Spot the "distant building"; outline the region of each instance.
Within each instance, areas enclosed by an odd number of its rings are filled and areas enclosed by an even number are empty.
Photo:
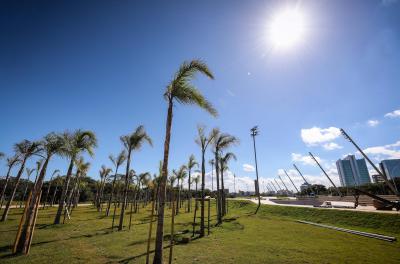
[[[382,176],[378,174],[375,174],[371,176],[373,180],[374,183],[383,183],[384,181],[383,177]]]
[[[352,186],[365,184],[371,182],[368,170],[366,164],[365,159],[356,159],[354,155],[349,155],[343,159],[339,159],[336,163],[337,169],[339,174],[340,180],[342,186]]]
[[[400,159],[392,159],[390,160],[382,160],[380,164],[379,164],[382,171],[386,176],[388,179],[392,179],[398,177],[400,177]]]
[[[300,190],[301,192],[306,190],[310,188],[311,186],[312,185],[305,182],[301,185],[300,186]]]

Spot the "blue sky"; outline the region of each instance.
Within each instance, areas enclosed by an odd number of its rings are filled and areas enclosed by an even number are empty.
[[[147,146],[133,155],[132,166],[138,172],[146,171],[157,172],[158,161],[162,158],[165,129],[166,103],[162,98],[163,91],[182,61],[198,57],[206,61],[216,77],[213,81],[200,77],[194,82],[219,111],[217,120],[195,107],[176,105],[173,123],[170,158],[170,168],[178,168],[193,152],[199,160],[200,151],[194,141],[197,124],[205,124],[210,129],[215,126],[240,138],[240,145],[232,149],[239,159],[230,164],[231,171],[237,175],[239,188],[252,184],[255,174],[248,165],[254,165],[250,128],[258,124],[260,131],[257,142],[260,175],[264,180],[276,177],[279,169],[290,169],[294,160],[313,182],[327,183],[319,171],[304,157],[309,150],[319,157],[338,183],[338,179],[333,162],[347,153],[355,153],[354,148],[337,134],[337,128],[343,127],[377,161],[383,158],[400,158],[399,130],[400,124],[400,108],[400,2],[395,0],[377,1],[343,1],[336,1],[75,1],[1,1],[0,6],[0,73],[1,107],[0,151],[11,154],[13,144],[23,139],[39,139],[50,131],[74,130],[79,128],[93,130],[98,136],[99,145],[94,158],[88,158],[92,165],[89,175],[97,178],[101,164],[111,166],[107,155],[118,153],[122,147],[118,137],[132,131],[142,123],[154,141],[154,148]],[[276,50],[266,39],[267,26],[274,15],[280,10],[295,6],[299,7],[307,19],[307,32],[301,44],[288,51]],[[58,168],[65,173],[68,161],[56,157],[50,165],[49,171]],[[232,188],[232,176],[230,172],[226,183]],[[2,165],[0,174],[4,174],[6,169]],[[291,170],[296,182],[301,183]],[[33,166],[34,158],[28,165]]]

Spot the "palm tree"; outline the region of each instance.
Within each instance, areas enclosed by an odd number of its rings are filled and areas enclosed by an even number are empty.
[[[228,162],[232,159],[237,160],[235,154],[231,152],[227,152],[225,155],[220,158],[220,163],[221,169],[220,167],[221,173],[221,187],[223,191],[223,195],[222,208],[223,215],[226,215],[227,211],[226,205],[226,201],[224,185],[224,172],[228,170]]]
[[[35,185],[37,181],[39,173],[40,172],[43,161],[42,159],[37,161],[36,162],[36,167],[35,171],[36,169],[36,174],[34,184]]]
[[[27,140],[23,140],[22,142],[15,144],[14,148],[16,153],[19,157],[21,161],[21,165],[16,177],[15,182],[14,188],[2,216],[1,221],[5,221],[7,218],[10,207],[13,200],[20,181],[20,179],[24,170],[26,162],[31,156],[39,154],[42,150],[40,142],[34,142]]]
[[[198,184],[200,181],[200,176],[198,176],[193,179],[193,180],[195,183],[195,191],[197,194],[198,190]]]
[[[48,200],[48,198],[51,186],[52,181],[55,174],[59,173],[61,172],[57,169],[55,170],[54,170],[49,181],[47,191],[46,196],[44,200],[43,209],[45,208],[46,204],[46,203]]]
[[[79,168],[79,176],[77,179],[77,183],[75,189],[73,201],[74,205],[73,207],[76,207],[79,201],[80,194],[80,190],[86,187],[86,185],[83,181],[83,183],[81,183],[81,179],[85,177],[90,167],[90,163],[88,162],[85,163],[80,161],[78,165],[77,163],[77,167]],[[72,209],[71,212],[69,213],[72,213]]]
[[[8,167],[6,176],[5,183],[3,187],[0,199],[0,212],[3,206],[3,203],[7,186],[9,181],[10,175],[12,168],[20,162],[18,155],[14,155],[14,156],[7,158],[7,165]]]
[[[0,152],[0,159],[4,158],[5,156],[6,155],[2,152]]]
[[[77,130],[73,133],[65,132],[63,136],[64,140],[64,146],[62,150],[61,154],[69,159],[69,165],[63,187],[60,199],[58,208],[54,222],[54,224],[60,224],[61,215],[65,208],[65,202],[73,169],[76,158],[82,153],[86,151],[90,156],[94,155],[93,149],[97,146],[97,141],[96,137],[94,133],[90,131]]]
[[[189,194],[188,207],[188,212],[192,211],[191,210],[191,200],[192,196],[191,191],[191,180],[192,182],[191,175],[191,170],[199,165],[195,159],[195,156],[192,154],[189,158],[188,165],[187,163],[188,179],[188,190]]]
[[[112,155],[109,156],[109,158],[115,167],[115,171],[114,178],[112,184],[111,193],[109,198],[106,212],[106,216],[108,216],[112,200],[114,195],[116,179],[117,179],[118,168],[125,162],[126,158],[126,154],[125,150],[124,150],[120,152],[120,154],[116,157],[115,157]]]
[[[71,217],[71,206],[77,194],[78,189],[81,176],[84,173],[89,169],[90,164],[89,162],[85,162],[82,156],[81,156],[75,160],[76,171],[75,176],[74,182],[67,198],[66,203],[66,208],[64,211],[64,215],[63,224],[65,221],[65,219],[67,215],[67,211]]]
[[[30,177],[35,170],[35,169],[26,168],[27,180],[26,185],[25,183],[25,188],[22,198],[20,202],[20,209],[22,206],[23,201],[25,201],[26,192],[27,192],[30,182]]]
[[[132,133],[128,135],[124,136],[123,135],[120,139],[124,146],[127,152],[127,159],[125,179],[124,196],[124,200],[122,205],[119,224],[118,231],[122,230],[126,204],[128,195],[129,185],[129,177],[130,163],[132,151],[136,150],[140,150],[142,146],[145,142],[152,146],[152,141],[146,132],[143,126],[141,125],[136,128],[136,130]]]
[[[49,133],[40,144],[43,146],[45,156],[43,166],[41,166],[41,170],[38,179],[31,192],[31,196],[28,203],[28,208],[24,211],[24,215],[22,217],[23,221],[21,221],[22,225],[21,231],[17,233],[17,236],[15,242],[14,253],[19,253],[28,254],[31,244],[32,236],[34,231],[36,220],[38,210],[42,191],[42,187],[43,183],[45,177],[48,164],[50,160],[55,154],[59,153],[61,149],[64,145],[64,141],[61,135],[53,133]]]
[[[185,165],[182,165],[179,169],[178,171],[173,170],[173,173],[178,182],[178,193],[177,206],[175,211],[177,216],[179,213],[180,200],[181,192],[181,187],[180,183],[182,183],[182,182],[187,175],[186,169],[187,169]]]
[[[205,218],[204,220],[205,212],[205,205],[204,207],[205,199],[205,153],[209,145],[214,139],[218,134],[218,130],[214,129],[210,132],[208,136],[205,135],[205,127],[203,126],[198,126],[198,138],[196,139],[196,143],[200,146],[201,150],[201,180],[202,178],[201,185],[201,212],[200,233],[200,237],[203,237],[205,234]]]
[[[216,111],[212,106],[191,82],[191,80],[195,77],[196,73],[201,73],[213,79],[213,75],[206,64],[198,60],[193,60],[189,62],[184,62],[176,73],[174,77],[167,87],[164,96],[168,103],[166,126],[166,132],[164,146],[164,152],[162,173],[162,177],[160,181],[160,191],[157,228],[156,238],[155,255],[153,261],[154,264],[161,264],[163,257],[163,245],[164,213],[168,167],[169,148],[170,142],[173,113],[173,107],[175,102],[185,104],[194,104],[204,109],[214,116],[218,115]]]
[[[212,168],[211,175],[211,188],[212,186],[211,191],[211,192],[215,191],[213,189],[213,181],[214,167],[215,163],[214,159],[210,159],[212,160],[209,160],[209,164],[210,164]]]
[[[112,171],[112,169],[111,168],[107,168],[104,164],[103,166],[102,164],[101,169],[99,172],[100,176],[100,181],[98,190],[97,194],[97,198],[96,202],[98,210],[99,212],[102,208],[102,204],[104,188],[107,178]]]
[[[233,145],[238,144],[238,139],[235,137],[226,133],[219,133],[218,131],[218,135],[216,135],[214,142],[215,167],[216,172],[217,190],[217,199],[218,215],[217,213],[218,224],[222,223],[222,213],[225,206],[223,203],[225,200],[225,193],[223,189],[221,193],[221,191],[219,187],[220,159],[220,152],[228,148]],[[221,182],[223,182],[223,180],[221,177]]]
[[[57,175],[56,179],[55,180],[56,187],[53,193],[53,194],[50,206],[53,207],[55,200],[58,189],[58,188],[62,183],[62,177],[61,179],[60,175]]]

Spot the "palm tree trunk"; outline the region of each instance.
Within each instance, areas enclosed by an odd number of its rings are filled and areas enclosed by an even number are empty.
[[[23,215],[22,219],[24,219],[21,231],[17,233],[17,236],[15,242],[14,253],[24,254],[28,254],[31,244],[33,234],[35,227],[36,220],[38,208],[40,203],[41,191],[49,160],[50,160],[51,156],[48,156],[45,161],[40,172],[40,174],[37,178],[36,183],[33,188],[31,192],[31,198],[27,204],[29,210],[25,210],[26,213]]]
[[[131,149],[129,149],[128,154],[126,167],[125,184],[124,194],[123,203],[121,207],[120,221],[119,222],[118,231],[121,231],[123,227],[124,216],[126,207],[128,193],[129,181],[129,175],[130,163]]]
[[[8,167],[5,183],[1,194],[0,203],[0,212],[2,208],[5,195],[5,194],[9,180],[10,176],[10,173],[12,168],[10,165],[9,168]]]
[[[160,180],[160,186],[158,216],[157,215],[158,220],[157,225],[156,239],[155,246],[155,253],[153,261],[153,264],[162,264],[163,256],[163,251],[164,217],[164,213],[166,193],[166,185],[168,170],[168,165],[169,149],[171,133],[173,114],[173,105],[172,98],[170,98],[169,101],[166,126],[166,133],[164,145],[164,154],[162,170],[162,176]]]
[[[30,178],[28,174],[28,178],[25,188],[22,198],[20,202],[20,208],[22,207],[23,201],[25,201],[26,194],[29,186],[29,181],[30,181],[29,177]]]
[[[14,198],[18,185],[20,181],[21,176],[25,167],[26,159],[23,160],[23,161],[16,177],[15,184],[14,188],[9,200],[8,201],[5,209],[3,213],[2,217],[0,221],[6,221],[7,219],[8,214],[10,209],[11,204]]]
[[[217,189],[216,195],[217,195],[216,203],[217,207],[217,224],[221,224],[222,222],[222,213],[220,192],[219,179],[219,164],[218,149],[216,149],[215,154],[216,175]]]
[[[173,185],[172,187],[171,193],[172,207],[171,222],[171,226],[170,243],[169,261],[169,264],[173,263],[172,262],[173,253],[174,237],[174,229],[175,211],[174,193]],[[178,184],[178,189],[179,187],[179,182]],[[178,206],[179,208],[179,203]]]
[[[111,202],[113,198],[114,191],[116,179],[118,170],[118,166],[116,166],[116,169],[112,185],[111,193],[109,198],[106,212],[106,216],[109,216],[109,212],[111,204]]]
[[[44,199],[43,209],[45,208],[46,204],[46,203],[48,200],[48,198],[51,186],[52,176],[51,179],[50,179],[46,194],[46,195]]]
[[[205,218],[204,220],[205,213],[205,209],[204,205],[205,201],[205,150],[202,150],[202,174],[201,193],[201,212],[200,231],[200,237],[204,237],[205,233]]]
[[[150,218],[150,225],[149,229],[147,245],[146,258],[146,264],[149,264],[150,248],[151,237],[152,235],[153,219],[155,207],[156,198],[157,196],[157,192],[155,188],[153,188],[153,193],[152,204]],[[157,188],[158,190],[158,187]]]
[[[189,169],[188,172],[188,212],[191,212],[191,201],[192,197],[191,190],[191,169]]]
[[[58,189],[58,185],[56,185],[56,187],[54,191],[51,203],[51,205],[49,206],[53,207],[55,199]]]
[[[179,213],[180,203],[181,197],[180,199],[181,193],[180,179],[178,179],[178,193],[177,204],[176,208],[175,212],[176,210],[176,215],[180,214]]]
[[[221,173],[221,187],[222,191],[221,193],[221,197],[222,203],[221,201],[222,207],[222,215],[225,216],[226,214],[226,203],[225,205],[226,199],[225,195],[224,182],[224,177],[223,172],[224,172],[222,164],[221,165],[221,169],[220,167]]]
[[[59,204],[58,208],[54,222],[54,224],[60,224],[61,216],[65,208],[65,201],[67,194],[71,176],[74,164],[75,157],[71,157],[71,158],[65,181],[64,184],[59,202]]]

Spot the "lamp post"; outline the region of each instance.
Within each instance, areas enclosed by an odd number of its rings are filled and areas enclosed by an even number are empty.
[[[261,203],[261,201],[259,189],[259,180],[258,173],[257,158],[256,151],[255,138],[258,134],[258,128],[259,127],[255,126],[249,131],[251,131],[251,135],[253,139],[254,156],[255,160],[256,178],[257,178],[256,183],[255,189],[257,193],[258,199],[258,206],[255,212],[256,215],[260,207]]]

